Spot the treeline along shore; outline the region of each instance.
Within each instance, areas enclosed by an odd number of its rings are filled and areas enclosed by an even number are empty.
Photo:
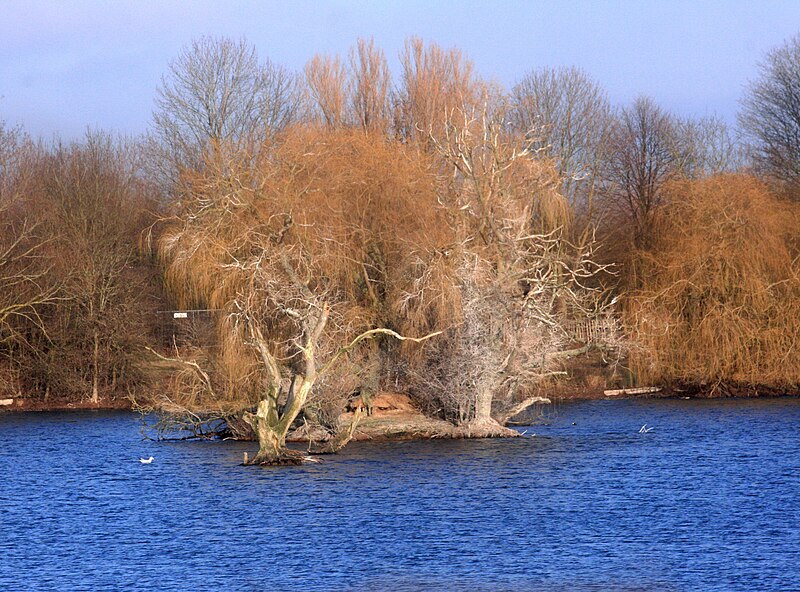
[[[509,90],[476,72],[463,52],[409,38],[393,75],[383,52],[371,40],[358,40],[347,56],[316,56],[298,73],[261,58],[246,41],[203,37],[190,44],[169,64],[157,93],[150,132],[132,140],[96,130],[78,142],[41,142],[12,126],[0,125],[0,401],[4,408],[111,407],[131,405],[156,415],[161,433],[207,437],[223,434],[260,441],[252,464],[295,463],[306,457],[286,447],[287,438],[313,440],[318,452],[334,452],[352,437],[394,429],[399,436],[432,435],[453,437],[510,435],[504,424],[531,405],[555,398],[648,393],[715,396],[799,393],[800,378],[800,37],[762,57],[762,74],[745,89],[737,129],[716,118],[682,119],[645,96],[624,107],[610,104],[601,86],[578,68],[535,68]]]

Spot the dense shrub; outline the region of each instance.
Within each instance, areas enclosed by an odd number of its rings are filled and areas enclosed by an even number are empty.
[[[653,248],[641,255],[642,289],[630,295],[627,314],[638,346],[632,355],[632,364],[641,382],[677,381],[698,384],[730,383],[795,387],[800,383],[800,264],[795,241],[798,234],[797,209],[778,200],[758,179],[743,175],[721,175],[693,181],[672,182],[667,189],[669,204],[658,213]]]

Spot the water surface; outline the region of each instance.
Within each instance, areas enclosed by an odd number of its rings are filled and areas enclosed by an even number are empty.
[[[0,589],[473,590],[677,590],[800,590],[800,399],[748,401],[599,401],[559,405],[549,412],[548,424],[529,427],[525,438],[510,440],[355,443],[317,466],[265,469],[238,466],[244,450],[253,450],[253,443],[155,443],[141,440],[137,416],[127,413],[87,412],[0,415]],[[156,457],[151,465],[140,465],[138,457]],[[648,434],[637,433],[645,422],[655,428]]]

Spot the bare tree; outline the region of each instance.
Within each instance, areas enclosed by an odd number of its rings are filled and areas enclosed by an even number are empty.
[[[6,205],[17,200],[26,194],[27,190],[34,175],[32,163],[38,158],[41,149],[24,132],[21,128],[10,128],[0,119],[0,198]]]
[[[603,164],[598,204],[602,218],[603,239],[608,245],[608,256],[622,264],[622,280],[631,287],[636,287],[642,279],[636,250],[646,250],[652,246],[655,221],[659,210],[667,206],[674,194],[664,191],[670,180],[695,179],[736,170],[742,163],[741,145],[728,127],[716,117],[680,119],[663,110],[650,98],[640,97],[629,107],[622,109],[614,120]]]
[[[60,398],[73,401],[88,398],[96,404],[102,396],[119,394],[140,383],[137,362],[141,357],[131,345],[144,338],[147,325],[143,320],[141,305],[149,291],[145,286],[149,274],[137,256],[138,231],[146,224],[144,211],[151,192],[129,164],[125,148],[104,134],[92,133],[84,143],[67,146],[34,146],[20,134],[16,142],[1,142],[0,161],[0,343],[0,351],[14,361],[19,388],[24,389],[26,396],[47,398],[52,391]]]
[[[653,216],[658,207],[663,204],[663,184],[678,171],[679,155],[675,152],[676,125],[674,119],[655,104],[651,98],[640,97],[630,107],[622,109],[614,124],[604,174],[604,198],[608,201],[607,206],[613,215],[623,215],[617,222],[623,232],[632,237],[633,244],[637,247],[646,247],[652,231]]]
[[[43,236],[39,225],[24,218],[15,220],[13,213],[14,204],[0,202],[0,347],[20,339],[24,339],[25,325],[32,324],[45,331],[40,312],[41,306],[55,301],[56,288],[44,279],[48,270],[47,260],[43,252],[48,239]]]
[[[350,66],[352,74],[352,94],[351,99],[354,118],[358,125],[367,131],[387,132],[389,112],[389,99],[391,87],[391,76],[385,56],[382,50],[376,47],[373,39],[368,40],[359,38],[355,47],[350,49]]]
[[[739,169],[744,162],[742,146],[737,136],[724,121],[717,117],[710,117],[677,119],[675,123],[675,132],[672,151],[676,161],[676,168],[680,175],[687,178],[698,178],[723,173],[733,172]]]
[[[196,167],[202,165],[206,155],[222,148],[233,150],[251,150],[271,134],[284,128],[296,118],[300,104],[300,95],[297,77],[286,69],[267,60],[260,60],[254,47],[245,41],[203,36],[195,40],[172,61],[157,91],[156,108],[153,117],[156,137],[172,168],[171,178],[175,167]]]
[[[349,123],[348,111],[350,91],[348,73],[339,56],[332,58],[328,56],[315,55],[305,67],[306,81],[312,98],[318,110],[321,119],[328,128],[332,130],[339,129]]]
[[[530,148],[542,156],[554,159],[557,171],[562,180],[561,191],[575,210],[592,220],[594,212],[594,199],[609,139],[613,117],[605,92],[583,70],[572,68],[547,68],[531,72],[513,87],[511,93],[514,111],[513,121],[520,132],[529,134]]]
[[[56,289],[46,278],[50,263],[46,250],[48,239],[43,230],[39,219],[25,201],[33,176],[32,162],[36,159],[38,151],[20,129],[7,129],[0,121],[0,354],[11,354],[16,346],[28,343],[27,335],[32,326],[43,332],[45,328],[40,312],[45,305],[54,302]]]
[[[356,45],[350,49],[347,65],[338,57],[315,55],[305,67],[306,83],[318,117],[330,131],[349,126],[356,126],[366,131],[376,131],[384,134],[388,132],[389,112],[389,95],[391,88],[391,77],[385,57],[382,51],[376,47],[373,40],[358,39]]]
[[[425,320],[443,315],[431,315],[431,307],[455,308],[458,323],[428,348],[430,355],[422,361],[423,372],[414,387],[449,408],[473,435],[507,435],[495,419],[502,405],[513,407],[518,394],[556,372],[557,360],[574,354],[566,346],[572,342],[567,321],[599,315],[605,304],[599,291],[587,285],[589,279],[604,268],[593,260],[593,240],[578,249],[567,241],[568,206],[557,190],[559,179],[547,162],[535,159],[529,150],[520,148],[520,136],[508,132],[508,121],[497,110],[493,114],[461,112],[448,120],[443,142],[430,138],[454,180],[439,198],[446,209],[455,240],[449,249],[413,266],[403,305],[406,321],[424,327]]]
[[[481,105],[485,88],[475,75],[473,63],[457,48],[445,49],[434,43],[426,45],[418,36],[407,39],[400,57],[402,68],[400,87],[395,98],[395,128],[399,136],[408,139],[415,138],[427,142],[431,134],[440,139],[447,118],[455,108],[468,111]]]
[[[178,216],[168,220],[159,244],[160,255],[167,264],[166,277],[174,298],[183,305],[205,306],[222,311],[217,328],[220,352],[203,352],[213,363],[186,356],[169,356],[185,369],[173,400],[194,413],[222,410],[228,416],[241,416],[259,437],[259,450],[253,464],[299,462],[303,458],[286,448],[286,435],[302,411],[310,420],[309,407],[321,390],[334,390],[341,401],[351,393],[351,382],[337,383],[336,368],[366,340],[384,336],[405,340],[400,334],[386,328],[374,328],[379,317],[369,294],[378,278],[369,276],[363,257],[369,243],[358,225],[390,217],[393,180],[389,176],[376,178],[373,169],[357,164],[381,152],[366,134],[343,130],[297,130],[251,168],[247,155],[184,177]],[[411,186],[413,182],[402,175],[395,175],[399,183]],[[400,165],[384,159],[380,170]],[[379,205],[371,217],[364,209]]]
[[[797,188],[800,181],[800,36],[796,36],[769,53],[760,67],[760,78],[749,85],[742,103],[742,110],[739,115],[739,122],[753,143],[755,164],[767,175],[787,185],[797,199]]]
[[[11,186],[14,182],[18,171],[17,164],[19,160],[20,152],[20,145],[23,139],[21,130],[14,128],[7,128],[4,122],[0,119],[0,180],[2,180],[2,185],[0,185],[0,196],[7,196],[11,190]]]
[[[147,294],[147,272],[143,269],[138,252],[139,232],[148,225],[150,196],[147,188],[128,166],[125,145],[102,133],[93,133],[81,144],[59,146],[43,157],[38,169],[38,179],[28,200],[40,211],[40,222],[48,237],[48,254],[52,262],[48,272],[49,279],[58,285],[59,307],[49,311],[46,318],[50,342],[40,348],[44,356],[44,388],[54,387],[64,396],[88,396],[93,403],[137,382],[139,354],[136,345],[145,338],[142,305]]]

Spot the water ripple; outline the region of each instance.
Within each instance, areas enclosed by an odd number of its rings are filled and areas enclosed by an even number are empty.
[[[800,400],[749,401],[626,401],[577,403],[555,407],[546,424],[530,427],[527,437],[515,440],[355,443],[320,465],[262,470],[237,466],[244,451],[253,445],[232,442],[161,444],[140,440],[137,417],[126,413],[83,412],[0,416],[0,589],[44,589],[428,590],[552,590],[557,591],[800,590]],[[139,464],[138,457],[156,457],[152,465]],[[648,434],[637,433],[644,423],[655,428]]]

